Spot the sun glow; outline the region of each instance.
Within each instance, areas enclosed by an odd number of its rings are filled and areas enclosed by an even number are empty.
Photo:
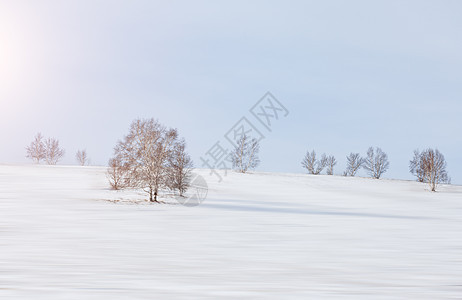
[[[0,95],[10,92],[14,89],[17,89],[20,84],[21,75],[25,72],[21,58],[21,48],[18,35],[13,28],[12,24],[3,24],[0,28]],[[5,19],[1,22],[4,23]]]

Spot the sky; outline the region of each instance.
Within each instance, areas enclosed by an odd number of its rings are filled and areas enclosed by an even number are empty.
[[[131,121],[137,118],[154,118],[166,126],[176,128],[185,140],[196,167],[203,167],[201,160],[216,142],[225,145],[224,135],[244,116],[266,137],[261,142],[259,171],[286,172],[303,172],[301,161],[307,150],[333,155],[339,160],[334,173],[341,174],[345,168],[347,155],[351,152],[365,154],[369,146],[380,147],[389,155],[390,167],[384,178],[413,179],[407,168],[414,149],[438,148],[445,156],[453,183],[462,185],[462,140],[460,132],[462,121],[462,2],[458,1],[108,1],[0,1],[0,163],[30,163],[25,157],[25,149],[37,132],[58,139],[67,154],[59,164],[76,164],[75,154],[78,149],[86,149],[93,165],[106,165],[115,145],[127,132]],[[287,109],[288,113],[273,122],[270,132],[248,112],[268,90]]]

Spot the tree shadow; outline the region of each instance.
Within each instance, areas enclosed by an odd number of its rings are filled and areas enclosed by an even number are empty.
[[[436,219],[435,218],[416,216],[399,215],[383,214],[351,212],[326,211],[297,208],[269,207],[270,206],[253,206],[241,205],[223,204],[219,204],[207,202],[200,206],[206,208],[237,211],[248,212],[273,213],[288,214],[311,215],[341,216],[354,217],[380,218],[397,219],[422,220]]]

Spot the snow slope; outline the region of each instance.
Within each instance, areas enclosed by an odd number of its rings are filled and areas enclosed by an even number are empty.
[[[290,174],[257,173],[253,174],[229,173],[222,183],[215,182],[206,169],[197,171],[209,181],[209,194],[204,203],[198,207],[164,204],[147,204],[141,201],[145,195],[132,191],[117,192],[108,189],[104,167],[35,166],[16,166],[0,165],[0,299],[303,299],[462,299],[462,186],[442,186],[437,193],[428,192],[424,185],[414,182]]]

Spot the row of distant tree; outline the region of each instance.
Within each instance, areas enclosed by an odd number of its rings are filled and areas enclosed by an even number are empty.
[[[445,183],[450,184],[451,180],[446,170],[447,164],[443,154],[436,149],[429,148],[423,151],[415,150],[413,159],[409,163],[409,171],[416,177],[419,182],[427,183],[432,191],[436,191],[438,184]],[[388,155],[379,147],[374,148],[370,147],[367,151],[366,156],[362,157],[359,153],[350,153],[346,158],[347,164],[342,176],[355,176],[360,169],[364,169],[371,178],[380,179],[390,166]],[[258,155],[260,147],[258,140],[244,135],[237,140],[237,145],[233,151],[231,158],[235,169],[240,172],[245,173],[249,170],[255,168],[260,162]],[[337,164],[336,158],[332,155],[322,154],[318,160],[315,150],[306,153],[301,163],[303,168],[307,170],[309,174],[317,175],[322,173],[326,168],[326,175],[334,175],[334,168]]]
[[[346,169],[343,174],[343,176],[355,176],[358,171],[363,167],[371,177],[378,179],[388,170],[390,164],[386,153],[380,148],[369,147],[366,157],[361,157],[360,153],[351,153],[346,157],[347,161]],[[322,154],[321,158],[317,159],[315,150],[310,152],[308,151],[302,161],[302,167],[306,169],[311,174],[316,175],[320,174],[326,167],[327,169],[326,175],[334,175],[334,166],[338,163],[335,157],[331,155]]]
[[[409,170],[415,176],[419,182],[428,183],[431,190],[436,191],[438,184],[445,183],[450,184],[451,181],[446,169],[447,165],[443,154],[436,149],[429,148],[423,151],[415,150],[413,159],[409,163]],[[347,163],[346,169],[343,173],[343,176],[355,176],[361,168],[365,169],[368,175],[373,178],[378,179],[388,170],[390,165],[387,154],[380,148],[376,148],[370,147],[365,157],[361,157],[360,153],[351,153],[346,157]],[[311,174],[318,175],[327,167],[327,175],[334,175],[334,166],[338,163],[334,156],[327,156],[323,154],[320,159],[316,159],[316,153],[313,149],[312,153],[308,151],[302,161],[302,166]]]
[[[65,154],[65,150],[59,146],[59,140],[52,138],[44,138],[42,134],[38,133],[34,138],[34,139],[26,149],[26,157],[32,159],[35,163],[39,164],[43,161],[50,165],[55,165],[63,158]],[[75,157],[78,163],[83,166],[89,164],[89,159],[86,150],[78,150]]]

